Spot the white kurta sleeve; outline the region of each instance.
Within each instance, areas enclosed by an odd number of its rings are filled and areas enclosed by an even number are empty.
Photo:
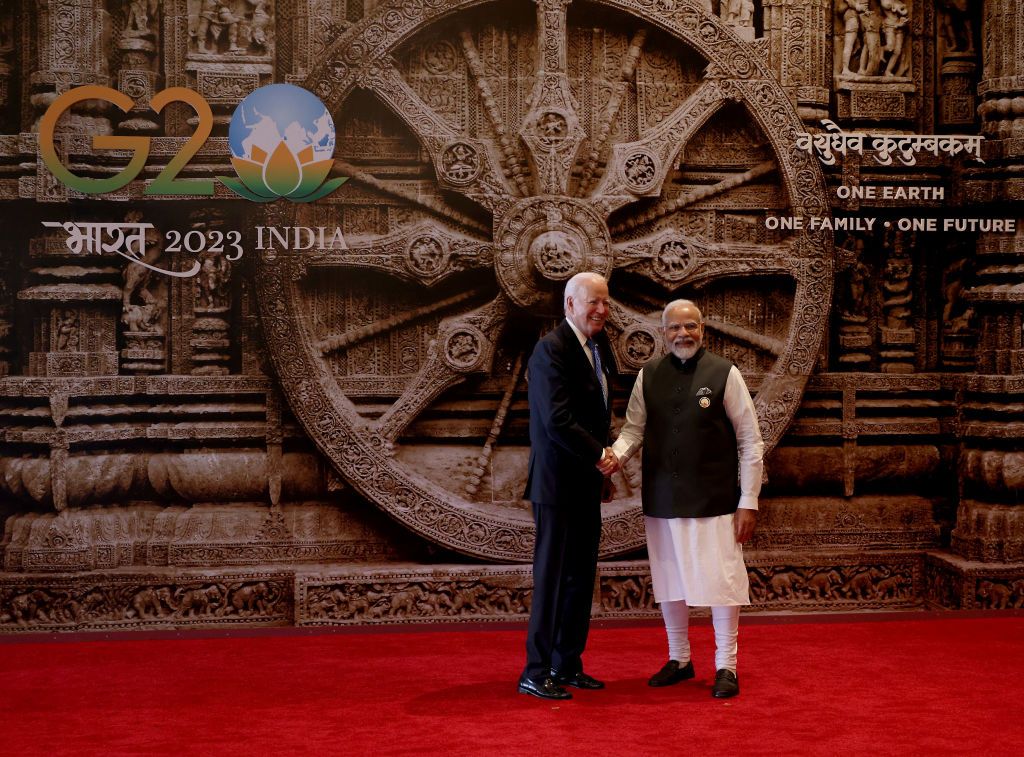
[[[728,376],[723,399],[724,408],[733,426],[737,440],[739,459],[740,489],[741,494],[739,504],[740,508],[757,510],[762,479],[764,443],[760,432],[756,410],[745,383],[738,369],[733,365]]]
[[[642,444],[647,414],[643,392],[643,369],[641,369],[637,376],[627,407],[625,422],[616,441],[611,448],[621,463],[632,456]]]

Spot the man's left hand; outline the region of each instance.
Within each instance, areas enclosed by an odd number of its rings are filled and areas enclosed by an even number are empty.
[[[737,543],[743,544],[750,540],[753,534],[755,528],[756,522],[757,511],[750,509],[739,508],[736,512],[734,519],[734,532]]]

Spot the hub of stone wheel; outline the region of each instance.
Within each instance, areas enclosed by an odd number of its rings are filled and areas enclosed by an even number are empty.
[[[498,281],[511,300],[524,308],[561,313],[564,282],[579,272],[590,271],[609,277],[613,264],[613,252],[607,224],[587,203],[574,198],[555,196],[541,196],[519,200],[497,223],[495,233],[495,264]]]

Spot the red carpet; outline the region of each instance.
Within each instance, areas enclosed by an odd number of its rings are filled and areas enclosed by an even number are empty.
[[[740,625],[740,697],[717,702],[708,695],[713,671],[711,627],[703,623],[690,628],[698,679],[661,690],[646,687],[646,678],[664,662],[663,630],[656,626],[595,628],[587,657],[588,671],[609,684],[603,692],[578,692],[571,702],[554,704],[514,693],[523,657],[523,631],[449,628],[308,635],[266,635],[202,638],[39,641],[26,636],[0,644],[0,753],[14,755],[226,754],[459,755],[853,755],[1020,754],[1024,740],[1024,616],[936,617],[922,614],[900,619],[823,620],[745,618]]]

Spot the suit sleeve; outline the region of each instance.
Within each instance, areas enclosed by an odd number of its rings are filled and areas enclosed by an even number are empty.
[[[553,349],[550,342],[542,340],[538,344],[530,361],[528,370],[529,390],[538,411],[536,420],[542,424],[544,431],[553,443],[585,462],[596,464],[603,454],[604,444],[579,424],[573,414],[570,399],[571,393],[575,388],[568,385],[564,357],[560,350]]]

